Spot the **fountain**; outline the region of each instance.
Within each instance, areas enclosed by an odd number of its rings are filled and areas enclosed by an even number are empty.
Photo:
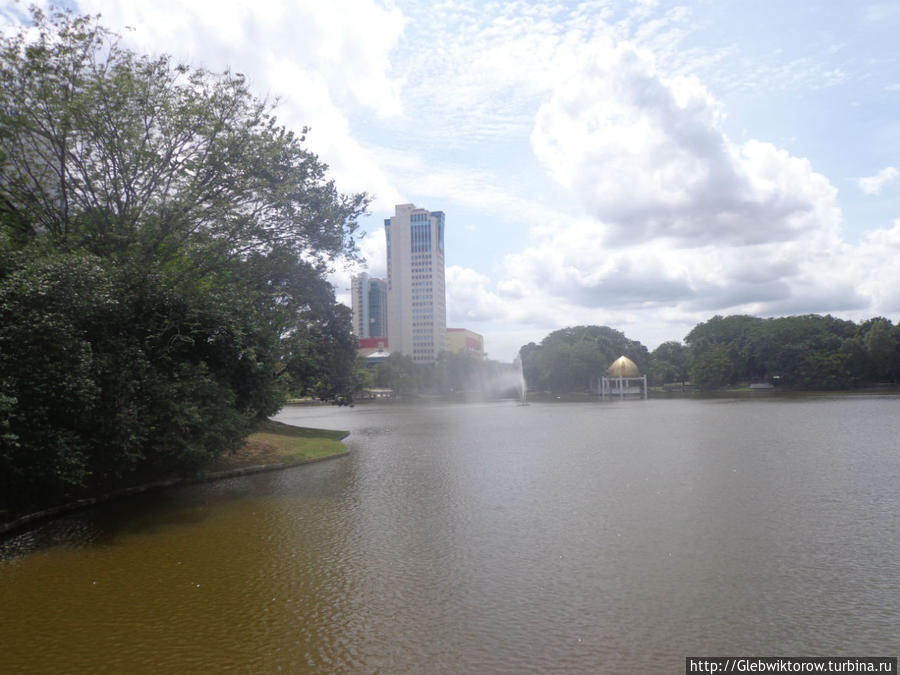
[[[517,366],[518,370],[520,396],[519,405],[523,406],[528,405],[527,400],[527,386],[524,374],[524,365],[520,357],[518,355],[512,365]]]

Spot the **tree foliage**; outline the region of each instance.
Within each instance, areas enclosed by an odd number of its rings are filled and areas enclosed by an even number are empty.
[[[394,393],[399,396],[406,396],[418,393],[421,387],[421,371],[411,357],[397,353],[391,353],[386,360],[377,366],[374,380],[375,386],[393,389]]]
[[[691,377],[694,382],[704,387],[716,387],[756,380],[776,380],[784,385],[814,389],[841,389],[868,383],[896,381],[900,359],[900,334],[887,318],[872,319],[859,325],[827,315],[802,315],[767,319],[745,316],[715,317],[695,327],[685,339],[691,351],[693,362]]]
[[[592,391],[596,381],[614,359],[623,354],[633,359],[652,385],[688,382],[704,389],[714,389],[765,380],[800,389],[843,389],[879,383],[896,383],[900,377],[900,326],[894,326],[888,318],[877,317],[858,324],[826,315],[806,315],[764,319],[745,315],[726,316],[715,316],[693,328],[682,343],[673,341],[662,343],[651,354],[639,343],[610,328],[593,326],[568,328],[550,333],[540,344],[530,343],[521,348],[519,354],[530,387],[556,392]]]
[[[271,102],[256,98],[240,73],[217,74],[176,64],[169,56],[148,57],[128,50],[94,18],[33,10],[33,27],[0,39],[0,473],[3,497],[0,509],[17,510],[155,475],[191,471],[214,455],[234,447],[258,419],[276,411],[289,390],[347,401],[354,381],[355,347],[347,311],[338,305],[324,275],[339,256],[354,257],[356,221],[366,208],[366,195],[340,195],[319,159],[303,147],[304,138],[279,125]]]
[[[597,380],[617,357],[624,355],[633,360],[644,373],[650,361],[648,350],[641,343],[629,339],[621,332],[605,326],[575,326],[551,332],[537,347],[526,346],[520,352],[520,357],[524,365],[525,377],[530,388],[557,392],[584,391],[597,390]]]
[[[2,205],[11,233],[21,240],[45,234],[64,249],[85,248],[99,255],[126,252],[161,266],[174,265],[184,274],[202,275],[215,270],[221,258],[285,248],[323,262],[351,250],[355,218],[365,203],[364,195],[342,196],[325,177],[327,167],[302,146],[300,137],[278,124],[271,103],[254,98],[243,75],[228,72],[219,75],[173,63],[170,56],[147,57],[122,48],[116,37],[91,18],[56,12],[49,18],[34,10],[36,39],[28,39],[25,31],[3,41],[0,56],[0,139],[4,148]],[[184,255],[199,246],[206,255]]]
[[[686,346],[679,342],[673,341],[668,341],[661,344],[652,352],[648,372],[648,379],[651,385],[660,385],[679,382],[683,384],[690,378],[691,362],[691,352]]]

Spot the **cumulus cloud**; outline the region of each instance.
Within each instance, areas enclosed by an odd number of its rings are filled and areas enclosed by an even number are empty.
[[[804,159],[794,157],[770,144],[752,140],[739,146],[730,141],[721,129],[721,112],[715,100],[695,77],[666,78],[657,72],[652,55],[626,43],[596,45],[573,76],[559,85],[538,111],[531,138],[534,151],[561,184],[571,189],[593,217],[606,223],[605,242],[612,247],[664,237],[679,246],[696,246],[714,243],[739,246],[795,239],[817,229],[837,233],[840,225],[835,188]]]
[[[571,316],[586,316],[599,309],[618,316],[640,313],[650,316],[664,309],[677,309],[700,320],[714,313],[747,313],[771,315],[795,312],[838,311],[864,308],[869,302],[858,290],[853,275],[841,272],[853,258],[836,251],[805,251],[800,243],[791,245],[765,244],[749,247],[708,246],[695,248],[672,249],[659,242],[606,250],[591,245],[592,239],[583,237],[585,228],[573,225],[553,238],[506,258],[506,278],[498,287],[516,289],[505,297],[512,303],[531,303],[539,313],[567,306]],[[833,270],[828,276],[822,270]]]
[[[554,55],[557,77],[544,80],[548,87],[534,118],[530,145],[551,176],[583,206],[582,217],[544,212],[523,249],[505,256],[496,283],[475,276],[448,281],[448,289],[459,283],[466,290],[458,307],[478,307],[465,318],[487,325],[496,300],[503,302],[502,315],[510,323],[533,326],[538,332],[581,323],[603,323],[627,331],[651,345],[684,336],[692,326],[714,314],[745,313],[767,316],[815,312],[865,317],[894,302],[885,260],[874,253],[885,250],[877,237],[868,242],[869,253],[844,242],[836,188],[806,160],[761,139],[735,143],[725,133],[722,107],[698,78],[673,76],[658,69],[653,53],[608,34],[577,41],[578,51],[561,43]],[[879,237],[890,240],[900,229],[882,231]],[[479,190],[459,190],[476,196]]]
[[[246,0],[197,0],[187,3],[176,0],[78,0],[79,12],[102,15],[102,23],[122,34],[128,45],[144,53],[170,53],[178,60],[219,72],[227,68],[246,74],[255,92],[281,101],[277,113],[281,122],[294,129],[310,126],[307,145],[328,163],[341,191],[372,191],[387,203],[396,203],[398,194],[369,151],[354,137],[347,111],[360,108],[378,117],[402,115],[402,80],[391,73],[390,54],[405,28],[406,19],[398,7],[373,0],[335,0],[327,2],[250,2]]]
[[[872,305],[881,314],[900,313],[900,268],[894,263],[900,256],[900,219],[896,219],[890,227],[877,229],[867,234],[851,262],[853,268],[849,271],[859,280],[860,291],[872,299]]]
[[[491,285],[489,278],[469,268],[458,266],[448,266],[445,272],[447,295],[447,307],[448,325],[466,325],[473,321],[501,320],[506,313],[506,305],[497,294],[489,290]]]
[[[857,183],[864,194],[869,195],[878,195],[885,186],[893,182],[900,174],[897,168],[890,166],[883,169],[876,175],[867,177],[861,177],[857,179]]]
[[[390,76],[389,51],[404,29],[405,19],[398,8],[369,0],[333,0],[329,2],[273,2],[255,3],[244,0],[196,0],[186,3],[176,0],[79,0],[79,10],[88,13],[102,13],[104,23],[119,28],[130,26],[128,40],[146,52],[167,51],[215,70],[230,66],[249,75],[275,95],[288,96],[292,93],[284,90],[288,82],[280,77],[284,63],[297,64],[302,70],[320,75],[339,97],[351,96],[360,104],[385,114],[399,114],[402,110],[400,83]],[[379,36],[378,40],[369,39],[373,32]]]
[[[885,259],[875,255],[900,236],[900,226],[874,233],[861,248],[848,245],[841,237],[842,219],[835,187],[806,160],[759,139],[736,144],[724,133],[720,105],[697,78],[663,76],[656,68],[653,55],[627,42],[598,41],[585,51],[583,62],[555,87],[537,112],[531,139],[533,150],[552,176],[582,204],[586,216],[555,227],[533,230],[537,240],[529,247],[504,259],[504,277],[496,287],[511,307],[510,314],[523,317],[529,304],[535,320],[563,325],[603,320],[614,326],[642,325],[642,332],[662,320],[686,326],[718,313],[747,313],[766,316],[813,312],[861,315],[875,307],[892,304],[890,275],[884,275]]]
[[[279,119],[295,128],[310,124],[309,147],[329,163],[340,190],[376,193],[373,214],[391,214],[394,204],[412,201],[457,214],[467,212],[481,248],[494,256],[481,270],[467,266],[466,251],[448,250],[447,291],[449,322],[484,332],[492,355],[511,358],[516,347],[565,325],[596,323],[615,327],[651,346],[681,336],[711,315],[743,312],[761,315],[831,311],[854,319],[900,311],[900,273],[893,262],[900,251],[900,221],[871,233],[854,246],[844,241],[836,188],[806,160],[764,139],[744,140],[762,127],[750,115],[739,122],[749,130],[738,143],[727,135],[722,101],[734,100],[734,92],[791,92],[791,106],[800,93],[855,80],[853,61],[832,59],[832,38],[803,54],[759,53],[745,60],[742,45],[697,41],[712,16],[698,6],[671,6],[651,0],[560,4],[549,0],[487,4],[474,0],[394,5],[390,0],[347,0],[250,3],[246,0],[78,0],[80,12],[102,12],[104,23],[122,32],[131,45],[144,52],[168,52],[185,61],[219,71],[228,66],[247,74],[255,91],[280,98]],[[384,240],[379,217],[360,246],[370,274],[384,276]],[[898,180],[898,168],[856,180],[863,193],[876,194]],[[349,303],[349,269],[338,269],[332,277],[340,297]],[[885,20],[889,3],[869,4],[863,18]],[[878,90],[897,90],[895,81],[882,80]],[[0,19],[21,14],[0,8]]]
[[[329,281],[334,287],[337,300],[348,306],[351,306],[350,292],[352,276],[365,272],[372,277],[386,279],[386,242],[383,227],[364,232],[357,241],[360,260],[354,263],[350,263],[345,260],[336,265],[334,269],[328,277]]]
[[[449,200],[473,209],[502,214],[519,222],[534,225],[551,222],[560,216],[557,210],[507,187],[503,183],[516,185],[514,178],[497,176],[492,172],[458,163],[452,163],[445,160],[430,161],[412,152],[380,147],[377,151],[380,166],[390,174],[400,193],[405,194],[414,194],[425,203],[445,203]],[[385,209],[392,212],[394,204],[402,202],[394,201]]]

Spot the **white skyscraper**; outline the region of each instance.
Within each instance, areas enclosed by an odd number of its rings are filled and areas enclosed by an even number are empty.
[[[429,363],[435,361],[439,353],[446,349],[446,314],[444,246],[444,212],[433,212],[415,207],[412,203],[395,206],[395,216],[384,221],[387,247],[388,291],[388,338],[391,351],[410,355],[415,362]]]

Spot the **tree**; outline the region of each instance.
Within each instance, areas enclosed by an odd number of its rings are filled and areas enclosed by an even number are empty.
[[[368,367],[367,360],[364,356],[357,355],[354,367],[353,392],[355,394],[361,392],[374,386],[374,371]]]
[[[29,42],[24,31],[0,42],[0,139],[4,148],[1,206],[11,235],[21,241],[44,234],[65,249],[83,247],[97,254],[123,253],[162,268],[177,267],[180,274],[201,276],[213,272],[223,258],[236,258],[247,252],[286,249],[323,263],[354,250],[352,236],[366,200],[365,195],[341,196],[325,177],[327,167],[301,145],[302,138],[278,124],[271,104],[254,98],[243,76],[227,72],[221,75],[172,63],[170,56],[144,57],[120,47],[117,37],[91,19],[56,10],[50,17],[33,9],[37,39]]]
[[[812,388],[833,388],[836,381],[849,382],[851,377],[848,371],[844,376],[844,363],[841,359],[831,360],[825,357],[840,351],[845,342],[855,331],[854,323],[829,316],[809,315],[764,319],[741,315],[725,317],[716,316],[693,329],[685,339],[690,348],[694,364],[694,373],[701,376],[703,386],[714,387],[761,378],[778,376],[783,383]],[[821,382],[815,380],[819,375],[823,378]],[[809,360],[814,353],[816,358]]]
[[[190,472],[214,455],[234,447],[257,420],[276,411],[290,387],[335,400],[349,400],[354,380],[355,345],[347,312],[338,305],[324,275],[340,256],[355,257],[356,219],[365,211],[367,196],[339,194],[319,159],[303,147],[303,138],[278,125],[272,103],[254,98],[243,76],[228,72],[219,75],[131,52],[95,19],[55,10],[48,15],[34,9],[32,29],[0,38],[0,470],[4,489],[0,509],[18,510],[156,475]]]
[[[888,319],[881,317],[869,320],[860,326],[859,333],[863,340],[867,361],[867,375],[871,381],[888,381],[892,379],[898,352],[898,346],[893,325]]]
[[[596,381],[616,358],[622,355],[630,357],[644,373],[650,361],[648,350],[640,343],[629,339],[621,332],[605,326],[576,326],[555,331],[546,336],[539,346],[526,345],[520,349],[523,359],[526,379],[530,387],[558,392],[590,390],[596,387]]]
[[[720,388],[734,381],[733,374],[733,363],[728,347],[723,344],[715,344],[694,356],[691,371],[691,380],[702,388],[709,389]]]
[[[845,389],[850,385],[851,381],[850,373],[847,367],[847,356],[839,351],[819,350],[806,354],[792,375],[793,381],[800,386],[817,389]]]
[[[416,365],[411,357],[397,353],[391,353],[386,360],[377,366],[375,377],[375,385],[379,387],[391,388],[399,396],[415,394],[419,389]]]
[[[668,341],[659,345],[651,354],[649,372],[651,383],[659,385],[674,382],[686,383],[690,373],[690,353],[687,347],[680,342]]]

